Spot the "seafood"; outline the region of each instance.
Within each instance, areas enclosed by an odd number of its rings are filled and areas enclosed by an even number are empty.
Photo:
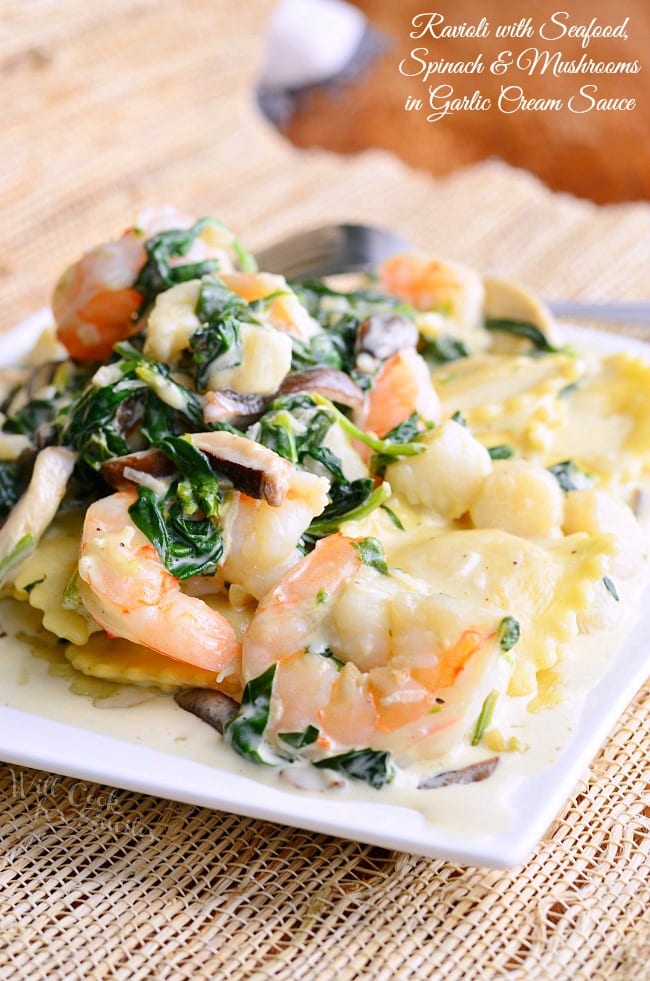
[[[228,475],[238,489],[229,496],[224,523],[225,555],[222,568],[225,579],[236,584],[256,598],[265,594],[289,568],[298,562],[301,554],[297,547],[301,536],[315,516],[319,515],[326,505],[329,482],[326,478],[301,470],[271,450],[245,438],[226,432],[193,435],[190,442],[213,458],[215,468]]]
[[[442,311],[455,325],[475,328],[482,323],[484,295],[485,291],[482,279],[475,271],[460,264],[440,260],[420,252],[409,252],[393,256],[380,265],[378,270],[381,287],[410,303],[419,311]]]
[[[382,365],[374,380],[369,392],[365,409],[358,417],[362,427],[380,436],[385,435],[417,411],[424,420],[436,422],[440,417],[440,404],[431,380],[429,371],[424,360],[414,348],[407,348],[389,357]]]
[[[483,754],[525,751],[516,729],[523,714],[556,704],[579,633],[593,635],[624,622],[646,570],[650,446],[647,419],[649,365],[631,355],[581,356],[559,345],[549,313],[522,288],[419,252],[394,256],[373,274],[289,284],[283,276],[257,271],[255,261],[221,222],[162,209],[145,213],[118,239],[89,251],[61,277],[53,300],[58,336],[72,358],[59,362],[60,350],[0,379],[0,587],[43,614],[43,627],[67,642],[66,661],[87,676],[158,687],[166,695],[178,687],[208,689],[179,696],[179,704],[215,725],[229,746],[251,762],[280,764],[296,786],[339,785],[338,772],[380,788],[397,768],[419,763],[403,780],[421,788],[488,774]]]
[[[245,634],[242,655],[243,677],[249,682],[276,665],[266,738],[276,748],[282,748],[282,734],[317,728],[318,737],[311,752],[320,758],[346,750],[388,750],[410,758],[438,753],[473,725],[486,692],[506,683],[509,671],[497,641],[501,611],[479,608],[427,590],[421,583],[378,571],[363,562],[367,542],[336,534],[324,539],[262,600]]]
[[[131,521],[128,510],[136,499],[135,493],[123,491],[97,501],[88,508],[84,523],[79,564],[80,592],[84,605],[95,621],[111,636],[119,636],[175,659],[214,672],[221,691],[237,698],[241,693],[240,644],[229,621],[199,598],[183,594],[179,582],[165,568],[155,548]]]
[[[144,297],[134,284],[147,259],[145,244],[147,237],[171,229],[189,229],[193,221],[170,207],[143,212],[135,226],[127,229],[118,240],[99,245],[88,251],[65,271],[56,285],[52,299],[52,307],[57,326],[57,336],[73,358],[84,361],[104,360],[110,355],[114,344],[140,331],[139,315]],[[218,258],[220,266],[231,267],[226,249],[234,237],[220,226],[207,225],[181,261],[197,262],[210,258]]]

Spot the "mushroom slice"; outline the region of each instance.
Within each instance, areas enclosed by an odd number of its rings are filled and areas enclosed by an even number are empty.
[[[110,486],[117,490],[123,490],[131,487],[134,481],[128,471],[145,474],[155,478],[170,476],[175,473],[176,469],[173,463],[159,449],[149,449],[114,458],[102,464],[100,471],[103,478]]]
[[[484,280],[485,291],[484,310],[486,319],[519,321],[529,323],[538,328],[554,343],[559,343],[558,330],[551,312],[535,295],[519,285],[497,277],[486,276]]]
[[[418,789],[431,789],[448,786],[454,784],[464,784],[483,781],[492,775],[499,762],[499,757],[495,756],[456,770],[446,771],[423,778],[418,784]]]
[[[209,689],[191,688],[181,690],[174,695],[174,699],[181,708],[195,715],[204,722],[211,726],[218,732],[223,735],[225,727],[236,716],[239,706],[237,702],[220,692]]]
[[[227,388],[219,390],[206,392],[204,397],[205,403],[203,418],[206,423],[221,422],[225,421],[237,427],[245,427],[252,424],[262,415],[270,401],[270,397],[257,394],[240,393]]]
[[[37,455],[30,483],[14,508],[0,531],[0,586],[4,583],[16,566],[33,551],[54,517],[65,492],[76,461],[76,454],[65,447],[52,446],[44,449]]]
[[[363,391],[345,372],[330,368],[322,367],[317,367],[300,372],[295,372],[286,376],[279,389],[278,395],[285,395],[316,392],[328,398],[334,402],[354,408],[360,408],[364,405],[365,397]]]
[[[414,322],[404,315],[388,312],[384,312],[371,315],[361,322],[357,331],[355,343],[355,354],[366,353],[379,360],[385,360],[404,348],[416,346],[419,338],[418,330]]]
[[[223,431],[194,434],[187,437],[193,445],[207,454],[215,471],[231,480],[234,487],[251,497],[264,500],[271,506],[280,506],[289,490],[291,477],[294,471],[293,465],[273,451],[245,437]]]

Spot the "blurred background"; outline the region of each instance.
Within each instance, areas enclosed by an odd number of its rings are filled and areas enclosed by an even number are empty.
[[[333,220],[373,221],[399,230],[416,244],[501,274],[513,275],[545,294],[635,295],[647,290],[637,272],[631,280],[629,248],[648,250],[648,211],[617,203],[648,200],[650,187],[650,104],[646,73],[599,77],[600,93],[637,98],[635,112],[537,113],[462,112],[430,125],[424,113],[406,112],[404,100],[427,87],[398,71],[413,46],[430,46],[432,59],[466,60],[482,50],[487,63],[499,49],[529,42],[465,39],[410,39],[411,18],[421,10],[419,0],[71,0],[0,0],[0,306],[0,331],[46,304],[57,276],[85,248],[119,234],[143,207],[169,202],[194,214],[216,213],[256,249],[288,231]],[[649,60],[650,5],[644,0],[571,0],[571,23],[630,21],[628,40],[593,40],[586,51],[593,59]],[[505,24],[531,12],[538,22],[557,8],[556,0],[437,0],[436,8],[451,25],[482,18]],[[526,79],[527,94],[553,96],[577,88],[576,77]],[[476,75],[439,76],[453,83],[458,96],[476,89]],[[478,77],[486,96],[500,86],[500,79],[487,73]],[[561,45],[566,59],[582,53],[579,39]],[[547,197],[545,187],[579,197]],[[597,213],[588,201],[611,205]],[[570,270],[558,253],[572,255]]]
[[[441,176],[470,163],[495,157],[536,174],[550,187],[603,203],[648,199],[650,195],[650,93],[647,80],[650,63],[650,4],[645,0],[575,0],[565,7],[554,0],[529,3],[516,0],[441,0],[430,6],[418,0],[350,0],[346,17],[342,0],[284,0],[279,6],[285,38],[292,39],[291,20],[297,25],[311,7],[312,22],[320,6],[322,22],[320,33],[312,35],[312,66],[325,71],[329,64],[322,53],[336,46],[336,30],[344,64],[335,80],[296,90],[291,104],[267,101],[285,135],[297,145],[353,153],[372,145],[389,149],[414,166]],[[597,98],[635,98],[634,111],[592,111],[582,114],[560,111],[501,113],[494,107],[504,78],[487,72],[480,75],[433,75],[430,84],[453,83],[455,95],[471,97],[476,88],[492,100],[492,111],[455,113],[436,123],[427,123],[425,113],[405,112],[406,98],[426,94],[428,85],[399,73],[398,66],[406,58],[405,70],[416,71],[419,65],[408,57],[413,48],[428,47],[431,60],[470,61],[482,50],[487,66],[505,48],[515,54],[533,45],[553,53],[561,49],[564,61],[578,60],[584,53],[595,62],[638,62],[646,69],[636,74],[562,75],[507,76],[509,83],[522,85],[528,98],[570,98],[584,84],[597,84]],[[567,8],[570,15],[560,26],[620,24],[629,16],[628,38],[593,38],[584,49],[581,37],[565,37],[556,41],[526,38],[496,39],[493,26],[518,22],[529,14],[540,25],[556,11]],[[447,25],[476,24],[485,16],[492,26],[489,38],[410,38],[411,20],[426,8],[442,14]],[[270,64],[287,88],[298,57],[285,57],[292,47],[289,40],[283,64]],[[356,39],[356,52],[347,48]]]

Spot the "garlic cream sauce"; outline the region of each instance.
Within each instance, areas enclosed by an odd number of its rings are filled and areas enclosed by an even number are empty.
[[[274,768],[254,765],[235,754],[212,728],[176,705],[172,696],[153,689],[97,681],[75,672],[62,654],[66,646],[41,626],[41,614],[27,603],[6,599],[0,601],[0,697],[2,704],[42,717],[153,749],[205,765],[216,787],[225,774],[236,774],[287,792],[331,800],[348,800],[405,807],[418,812],[438,830],[474,839],[509,830],[516,815],[514,803],[523,781],[548,769],[562,754],[576,728],[586,695],[604,674],[638,618],[641,595],[650,578],[648,556],[633,577],[615,579],[624,615],[616,627],[581,634],[562,647],[560,661],[538,675],[537,694],[500,697],[494,719],[479,746],[472,747],[467,740],[440,759],[420,761],[402,767],[398,758],[395,780],[379,791],[328,771],[318,771],[306,764]],[[602,454],[617,455],[629,432],[629,406],[625,403],[623,383],[616,382],[574,413],[570,426],[556,440],[557,460],[579,446],[584,467],[597,474]],[[418,783],[427,777],[471,765],[498,755],[499,761],[492,775],[480,782],[418,789]],[[647,540],[650,533],[650,481],[641,482],[638,471],[634,473],[635,453],[628,454],[623,482],[638,486],[636,515]],[[434,517],[412,532],[411,546],[443,529]],[[372,529],[348,528],[348,534],[372,533]]]
[[[529,697],[503,699],[498,718],[499,727],[518,740],[520,750],[501,752],[496,770],[485,781],[419,790],[416,785],[426,776],[459,768],[496,756],[489,748],[462,745],[444,759],[415,763],[406,768],[397,766],[395,780],[378,791],[356,781],[342,779],[336,774],[332,784],[306,764],[275,768],[255,765],[237,756],[213,729],[176,705],[172,697],[151,689],[108,685],[90,678],[84,694],[75,693],[62,661],[45,640],[38,613],[25,604],[7,598],[0,603],[0,625],[7,635],[0,640],[0,687],[2,703],[35,715],[161,751],[206,765],[213,771],[215,783],[225,774],[237,774],[286,792],[337,800],[347,800],[409,808],[420,813],[438,831],[473,839],[510,830],[516,815],[512,800],[523,780],[544,771],[559,758],[577,723],[585,696],[605,670],[638,617],[638,600],[649,574],[647,562],[642,572],[619,593],[628,610],[623,622],[616,629],[578,637],[570,646],[561,664],[561,701],[534,713],[529,710]]]

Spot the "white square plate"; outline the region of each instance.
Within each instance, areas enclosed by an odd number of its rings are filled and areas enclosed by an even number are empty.
[[[529,754],[510,754],[520,762],[506,761],[488,781],[421,792],[428,795],[428,818],[417,809],[383,803],[381,793],[364,788],[352,798],[285,790],[268,781],[266,770],[236,759],[223,770],[216,751],[217,735],[207,726],[176,707],[172,699],[158,699],[128,708],[96,709],[88,699],[71,695],[62,679],[48,676],[46,664],[32,657],[26,645],[4,639],[2,652],[4,680],[0,689],[0,756],[6,761],[182,801],[465,864],[504,868],[522,863],[553,820],[619,717],[650,671],[650,590],[643,605],[642,619],[607,660],[580,701],[541,713],[535,725],[539,733],[551,730],[557,734],[556,744],[536,752],[533,736],[528,768],[519,761]],[[626,350],[650,357],[650,344],[614,335],[577,328],[565,331],[570,342],[603,350]],[[0,363],[18,357],[13,334],[0,347]],[[40,679],[46,697],[33,698],[27,674]],[[45,321],[40,314],[31,320],[39,331]],[[65,723],[72,715],[76,725]]]

